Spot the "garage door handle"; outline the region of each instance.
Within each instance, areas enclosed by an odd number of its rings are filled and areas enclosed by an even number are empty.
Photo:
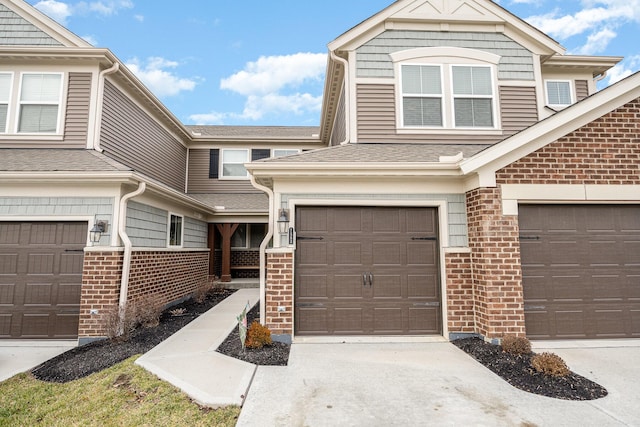
[[[372,287],[373,287],[374,281],[374,275],[371,273],[369,273],[369,286]]]

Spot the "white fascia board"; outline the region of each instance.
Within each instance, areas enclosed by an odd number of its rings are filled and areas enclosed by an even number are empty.
[[[462,176],[458,164],[444,163],[385,163],[379,162],[371,163],[328,163],[310,162],[308,163],[276,163],[246,164],[247,169],[256,177],[314,176],[432,176]]]
[[[640,96],[640,72],[624,80],[536,124],[462,162],[460,166],[461,170],[465,175],[475,173],[492,173],[559,139]]]

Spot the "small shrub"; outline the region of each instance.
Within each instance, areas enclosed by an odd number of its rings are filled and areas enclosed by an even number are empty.
[[[204,303],[208,296],[211,291],[212,291],[213,287],[211,283],[207,281],[200,281],[196,287],[193,294],[193,299],[196,303],[200,304]]]
[[[250,326],[247,332],[246,347],[254,349],[259,349],[267,345],[272,345],[271,332],[267,327],[261,325],[258,321],[254,321]]]
[[[527,338],[523,337],[517,337],[513,335],[507,335],[502,338],[501,342],[501,346],[503,351],[510,354],[517,355],[527,354],[531,353],[531,343]]]
[[[156,295],[145,295],[135,300],[134,306],[135,308],[135,317],[136,323],[141,325],[144,327],[149,328],[157,326],[163,311],[163,306],[162,299]]]
[[[126,304],[122,314],[121,314],[119,304],[115,304],[110,307],[102,311],[102,323],[104,332],[108,338],[126,341],[129,339],[131,331],[135,330],[136,322],[135,315],[132,304]],[[123,314],[125,318],[121,318]]]
[[[174,317],[178,317],[183,315],[186,314],[187,310],[184,308],[177,308],[175,309],[169,310],[169,313]]]
[[[531,358],[531,364],[532,366],[537,372],[556,377],[564,377],[570,374],[570,371],[563,359],[556,354],[547,352],[543,352],[545,353],[537,354]]]

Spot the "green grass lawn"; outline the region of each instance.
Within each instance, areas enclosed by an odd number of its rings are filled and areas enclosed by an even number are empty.
[[[22,374],[0,383],[0,426],[153,426],[234,426],[240,413],[240,407],[229,407],[216,410],[203,409],[194,403],[178,389],[154,376],[135,364],[136,356],[106,370],[76,381],[64,384],[55,384],[38,381],[28,374]]]

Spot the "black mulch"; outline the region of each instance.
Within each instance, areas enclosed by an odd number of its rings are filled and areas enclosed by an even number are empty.
[[[592,400],[604,397],[608,394],[607,390],[594,382],[572,372],[571,374],[565,377],[554,377],[539,373],[532,367],[530,361],[534,353],[518,356],[503,352],[500,346],[487,343],[478,338],[468,338],[454,341],[455,345],[473,357],[485,366],[515,387],[528,392],[554,398],[568,400]]]
[[[247,349],[243,352],[242,348],[238,328],[235,328],[218,348],[217,351],[225,355],[258,365],[269,366],[286,366],[288,361],[290,345],[283,343],[274,341],[272,345],[263,347],[262,349]],[[259,321],[260,315],[258,303],[247,315],[247,323],[248,327],[255,319]]]
[[[232,294],[235,291],[223,290],[208,295],[207,299],[201,304],[189,300],[171,308],[170,310],[182,308],[186,310],[184,315],[174,316],[167,311],[161,316],[159,325],[151,328],[138,328],[132,332],[129,339],[125,341],[116,339],[98,341],[72,349],[44,363],[33,369],[32,373],[37,379],[50,382],[63,383],[79,379],[108,368],[132,356],[145,353]]]

